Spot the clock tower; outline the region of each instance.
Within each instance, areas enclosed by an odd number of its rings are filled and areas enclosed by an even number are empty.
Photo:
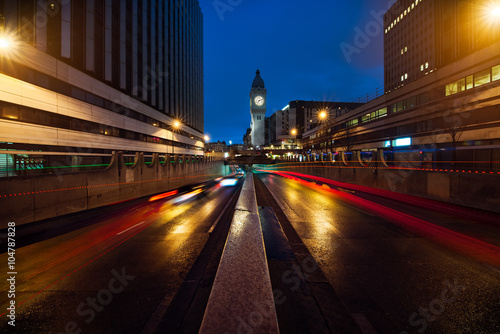
[[[253,147],[256,148],[257,146],[262,147],[265,143],[265,116],[267,105],[267,90],[265,89],[264,82],[260,75],[260,71],[256,70],[256,75],[253,81],[250,93],[250,102],[251,124],[251,142]]]

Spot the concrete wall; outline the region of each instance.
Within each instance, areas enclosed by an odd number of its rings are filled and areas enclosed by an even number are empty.
[[[348,164],[341,161],[333,162],[329,159],[322,161],[314,161],[310,158],[307,162],[289,161],[274,166],[260,167],[267,170],[288,171],[327,178],[337,181],[355,184],[387,190],[441,201],[500,213],[500,174],[434,171],[388,168],[379,154],[378,161],[362,164],[355,160]],[[309,157],[303,157],[304,161]]]
[[[151,164],[145,165],[143,154],[137,154],[134,165],[130,167],[125,165],[122,152],[114,153],[111,163],[106,169],[74,173],[66,173],[36,176],[0,178],[0,229],[6,228],[9,221],[15,221],[17,226],[40,220],[76,212],[166,191],[190,184],[206,181],[229,173],[229,166],[224,166],[224,160],[212,161],[203,157],[172,155],[166,156],[162,165],[159,156],[155,155]]]

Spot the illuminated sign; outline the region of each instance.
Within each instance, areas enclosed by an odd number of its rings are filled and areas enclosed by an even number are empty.
[[[390,141],[385,141],[384,143],[384,147],[391,147],[410,146],[412,143],[412,141],[411,137],[404,137],[406,138],[401,138]]]
[[[407,146],[411,145],[411,138],[409,137],[405,137],[407,138],[402,138],[394,140],[393,142],[393,146],[397,147],[400,146]]]

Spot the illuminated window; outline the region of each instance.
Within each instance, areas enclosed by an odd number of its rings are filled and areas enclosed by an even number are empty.
[[[405,77],[406,80],[408,78],[408,74],[406,72],[404,77]]]
[[[389,29],[385,29],[385,34],[387,34],[388,30]]]
[[[403,49],[401,49],[401,55],[403,55]]]
[[[500,79],[500,65],[499,65],[492,67],[492,81],[495,81]]]
[[[447,96],[461,92],[465,91],[466,87],[465,78],[463,78],[453,83],[446,85],[445,95]]]
[[[412,2],[411,8],[414,9],[414,4]]]
[[[404,110],[405,108],[404,101],[401,101],[397,103],[397,110],[398,112]]]
[[[358,120],[357,118],[352,120],[351,120],[346,123],[346,125],[347,127],[354,126],[358,124]]]
[[[488,83],[491,82],[490,70],[488,69],[474,74],[474,86],[477,87]]]
[[[402,75],[401,77],[401,81],[403,81],[404,80],[404,76]]]
[[[407,52],[407,46],[405,46],[404,51]]]
[[[416,0],[415,3],[415,5],[418,5],[418,0]]]
[[[429,64],[427,61],[425,64],[425,69],[428,69],[429,65]]]
[[[425,70],[424,69],[424,65],[422,63],[421,67],[421,71]]]
[[[405,10],[404,13],[404,15],[407,15],[407,10]]]
[[[466,78],[466,89],[472,89],[473,87],[473,76],[471,75]]]

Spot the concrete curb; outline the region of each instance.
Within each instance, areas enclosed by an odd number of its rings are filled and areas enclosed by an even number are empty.
[[[222,333],[279,333],[278,325],[271,283],[265,251],[262,232],[256,199],[252,173],[248,173],[238,200],[228,236],[212,289],[199,333],[203,334]]]

